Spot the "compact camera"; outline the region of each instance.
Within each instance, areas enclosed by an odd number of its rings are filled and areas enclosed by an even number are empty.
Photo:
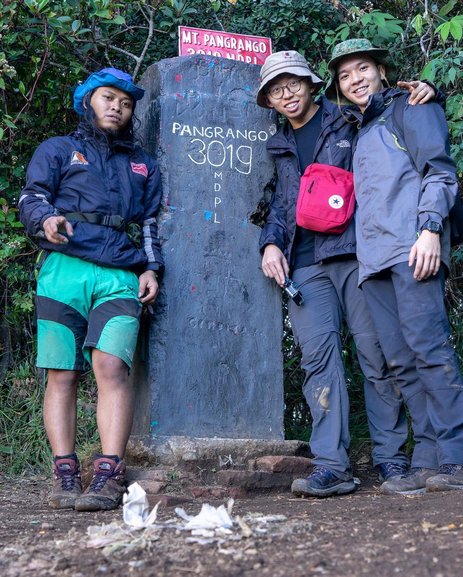
[[[298,286],[288,277],[286,277],[283,289],[286,293],[294,302],[297,306],[301,306],[304,302],[303,296],[299,290]]]

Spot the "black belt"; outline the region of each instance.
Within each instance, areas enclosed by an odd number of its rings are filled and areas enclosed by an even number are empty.
[[[70,213],[62,213],[62,216],[71,221],[82,222],[107,226],[119,231],[125,231],[134,245],[138,248],[141,248],[141,244],[142,230],[140,225],[134,222],[126,222],[122,216],[118,215],[106,215],[99,213],[68,212]]]
[[[123,217],[119,215],[106,215],[98,213],[71,212],[62,214],[66,219],[80,222],[84,222],[106,226],[119,230],[127,230],[130,223],[126,223]]]

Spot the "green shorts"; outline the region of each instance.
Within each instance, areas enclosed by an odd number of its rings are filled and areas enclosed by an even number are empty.
[[[131,367],[138,337],[140,316],[142,308],[138,298],[138,278],[132,271],[102,267],[92,263],[56,252],[52,252],[48,255],[38,274],[36,303],[37,311],[38,343],[37,367],[80,371],[85,369],[86,361],[91,364],[91,349],[95,348],[118,357]]]

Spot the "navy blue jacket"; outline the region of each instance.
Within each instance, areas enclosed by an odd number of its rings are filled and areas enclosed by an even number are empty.
[[[291,267],[293,263],[293,247],[296,231],[296,207],[301,173],[293,129],[287,120],[267,143],[267,149],[274,158],[276,166],[277,176],[276,187],[271,202],[267,221],[261,233],[259,246],[262,253],[267,244],[275,244],[283,251]],[[322,129],[314,151],[314,162],[328,164],[352,171],[352,143],[357,131],[356,124],[349,123],[341,114],[338,106],[322,96],[316,103],[322,107]],[[353,221],[343,234],[333,234],[315,233],[314,255],[317,263],[335,257],[355,255],[355,225]]]
[[[30,236],[34,236],[41,248],[60,252],[104,266],[133,270],[140,273],[146,270],[162,270],[164,266],[157,231],[156,217],[161,201],[160,173],[156,162],[138,146],[128,142],[115,142],[110,146],[104,138],[99,138],[86,132],[85,126],[80,124],[77,131],[68,136],[54,137],[42,143],[35,152],[28,167],[26,184],[19,199],[20,218]],[[127,222],[138,224],[142,229],[141,247],[137,248],[130,239],[126,231],[99,224],[69,220],[74,227],[74,234],[64,246],[47,242],[41,225],[48,217],[69,212],[92,213],[121,216]]]

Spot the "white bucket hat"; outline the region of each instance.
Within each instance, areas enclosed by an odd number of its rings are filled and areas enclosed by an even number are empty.
[[[299,52],[292,50],[275,52],[267,57],[261,69],[260,80],[260,86],[256,96],[256,100],[258,105],[265,108],[269,108],[264,89],[269,82],[279,75],[284,74],[291,74],[302,77],[308,77],[315,88],[314,94],[320,90],[324,84],[322,80],[312,72],[305,58]]]

